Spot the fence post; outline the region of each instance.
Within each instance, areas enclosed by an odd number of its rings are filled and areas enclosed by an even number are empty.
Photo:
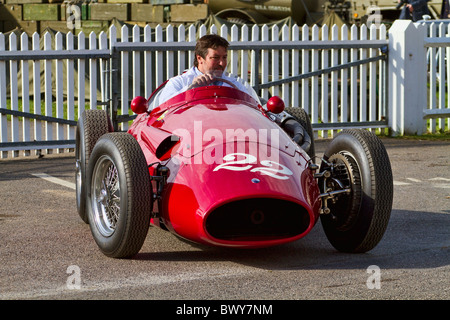
[[[110,52],[111,56],[109,72],[110,90],[110,115],[114,131],[119,131],[119,124],[117,120],[117,116],[119,105],[120,87],[120,83],[119,79],[120,75],[119,71],[120,67],[120,52],[115,48],[116,40],[116,28],[112,25],[109,30],[110,32]]]
[[[7,100],[6,69],[6,61],[0,61],[0,108],[6,108]],[[0,112],[0,144],[8,142],[8,133],[7,116]],[[5,46],[5,37],[3,33],[0,33],[0,51],[5,51],[6,47]],[[0,151],[0,158],[8,158],[8,151]]]
[[[426,107],[427,99],[426,83],[427,79],[427,68],[425,43],[426,27],[422,25],[416,24],[409,20],[396,20],[389,31],[389,120],[389,126],[392,135],[415,134],[420,135],[424,133],[425,129],[425,122],[423,119],[423,111]]]

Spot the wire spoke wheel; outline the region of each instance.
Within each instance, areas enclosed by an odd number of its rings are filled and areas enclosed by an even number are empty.
[[[338,190],[344,188],[350,188],[350,194],[343,194],[339,196],[338,201],[332,202],[329,206],[333,216],[332,222],[337,230],[342,231],[349,230],[356,223],[358,215],[358,211],[361,205],[362,195],[361,181],[359,168],[356,161],[349,152],[341,152],[331,156],[329,161],[334,163],[333,179],[330,179],[326,187],[332,190]]]
[[[349,189],[348,194],[342,193],[334,199],[329,200],[329,213],[320,216],[325,233],[331,244],[340,251],[357,253],[366,252],[374,248],[380,241],[387,227],[392,207],[393,193],[393,180],[389,157],[380,139],[374,134],[366,130],[348,129],[342,131],[334,138],[325,151],[324,158],[327,162],[332,164],[331,176],[321,186],[324,193]],[[323,163],[321,169],[330,167],[327,163]]]
[[[149,226],[152,207],[152,191],[149,173],[145,157],[137,141],[132,135],[122,132],[104,134],[97,143],[93,151],[89,164],[87,181],[89,182],[88,195],[89,224],[94,238],[101,251],[107,256],[117,258],[129,258],[138,253],[145,240]]]
[[[107,156],[103,156],[98,161],[94,170],[92,185],[92,205],[94,209],[94,219],[96,226],[102,235],[109,236],[113,234],[116,228],[120,213],[120,184],[117,169],[111,160]]]

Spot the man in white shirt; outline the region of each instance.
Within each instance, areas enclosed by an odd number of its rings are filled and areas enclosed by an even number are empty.
[[[248,94],[253,95],[237,78],[231,76],[226,72],[227,60],[227,51],[229,44],[227,40],[215,34],[210,34],[200,38],[196,44],[194,66],[184,73],[170,79],[162,90],[159,99],[160,102],[164,102],[178,94],[194,87],[210,85],[217,85],[230,86],[229,81],[238,89]],[[223,81],[218,81],[218,78],[225,80]]]
[[[260,101],[253,89],[240,82],[237,78],[229,76],[225,71],[227,64],[227,51],[229,44],[226,39],[214,34],[202,36],[196,44],[194,66],[186,72],[170,79],[166,84],[160,93],[153,106],[155,106],[168,100],[178,94],[194,87],[210,85],[215,85],[232,86],[248,94],[258,101]],[[307,153],[310,147],[311,141],[307,133],[299,122],[294,117],[283,111],[281,114],[275,115],[275,121],[294,138],[294,141],[298,143]]]

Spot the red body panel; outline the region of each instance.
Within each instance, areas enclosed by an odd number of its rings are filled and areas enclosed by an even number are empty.
[[[309,158],[279,126],[266,117],[258,103],[249,96],[233,88],[213,86],[194,89],[180,94],[154,110],[149,114],[145,113],[138,116],[128,131],[138,140],[149,164],[160,162],[169,168],[170,172],[158,206],[159,219],[154,219],[157,226],[161,222],[172,232],[193,242],[232,247],[260,247],[274,245],[296,240],[307,234],[318,220],[320,206],[319,191],[312,172],[307,168]],[[173,150],[169,160],[161,161],[154,155],[159,143],[171,136],[178,136],[180,141]],[[153,166],[149,171],[153,175]]]

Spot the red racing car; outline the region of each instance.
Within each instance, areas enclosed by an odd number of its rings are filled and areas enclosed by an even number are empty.
[[[167,101],[159,103],[160,87],[148,98],[136,97],[130,106],[137,115],[127,132],[114,132],[111,122],[106,112],[101,110],[86,110],[78,122],[76,137],[76,190],[78,214],[89,225],[93,236],[101,251],[108,256],[118,258],[132,257],[140,251],[151,224],[192,242],[216,246],[243,248],[254,248],[278,245],[300,239],[309,233],[319,219],[330,242],[337,250],[345,252],[365,252],[375,247],[385,232],[391,212],[393,193],[393,182],[389,158],[381,141],[369,131],[352,129],[343,130],[330,142],[322,158],[316,161],[312,128],[307,113],[301,108],[286,108],[279,97],[272,97],[264,106],[254,92],[247,94],[232,87],[218,86],[205,86],[185,91]],[[289,130],[276,117],[286,113],[300,125],[301,139],[295,138],[299,127]]]

